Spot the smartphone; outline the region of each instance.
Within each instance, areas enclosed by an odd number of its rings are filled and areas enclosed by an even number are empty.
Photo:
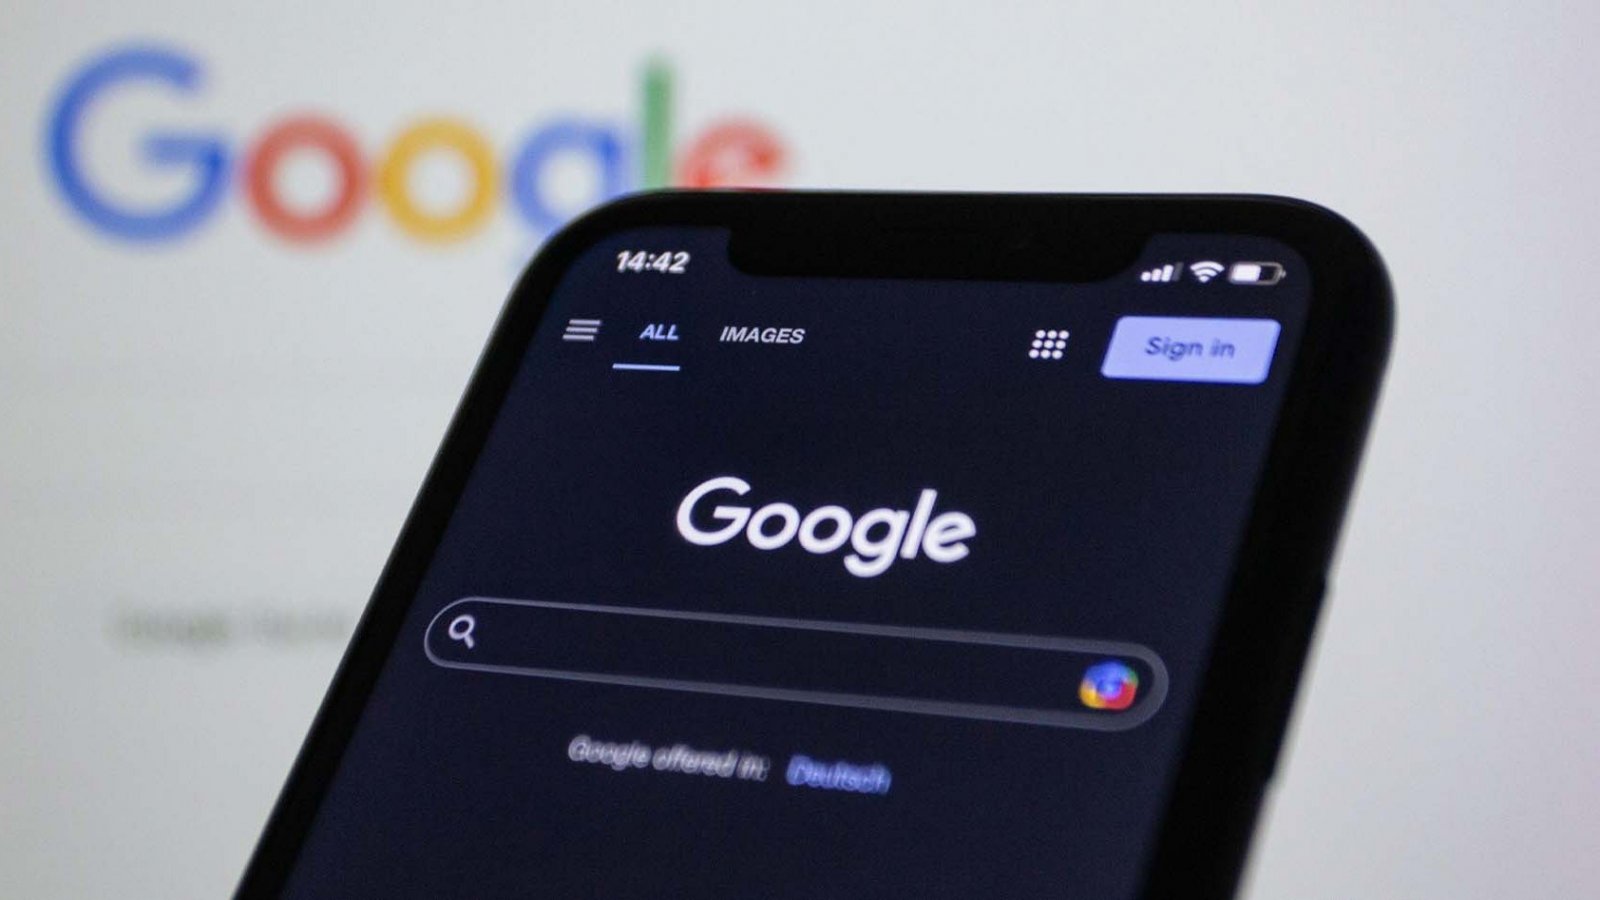
[[[240,885],[237,896],[308,898],[848,898],[1227,897],[1234,890],[1317,618],[1331,555],[1388,351],[1392,314],[1387,276],[1372,245],[1344,219],[1308,203],[1272,197],[663,192],[606,205],[549,240],[514,288]]]

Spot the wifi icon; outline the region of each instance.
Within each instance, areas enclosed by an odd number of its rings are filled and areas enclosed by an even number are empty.
[[[1217,261],[1199,261],[1191,264],[1190,269],[1195,278],[1202,283],[1207,283],[1224,270],[1225,266]]]

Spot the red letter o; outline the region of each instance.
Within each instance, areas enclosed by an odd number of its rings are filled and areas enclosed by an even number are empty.
[[[347,133],[328,120],[308,116],[288,119],[276,124],[264,134],[246,164],[245,179],[250,198],[261,220],[271,231],[290,240],[313,241],[330,237],[353,218],[365,188],[365,179],[357,145]],[[330,157],[339,171],[339,186],[335,197],[321,210],[309,215],[296,212],[286,207],[277,196],[274,181],[277,168],[285,154],[303,147],[315,148]]]

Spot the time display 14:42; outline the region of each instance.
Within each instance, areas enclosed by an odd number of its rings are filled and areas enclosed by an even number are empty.
[[[617,272],[656,272],[670,274],[684,274],[690,259],[690,253],[682,251],[666,251],[657,253],[645,251],[622,250],[617,255]]]

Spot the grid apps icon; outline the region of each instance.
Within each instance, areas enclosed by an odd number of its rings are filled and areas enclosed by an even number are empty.
[[[1041,360],[1059,360],[1063,359],[1069,333],[1066,329],[1040,329],[1035,332],[1028,354],[1030,359]]]

